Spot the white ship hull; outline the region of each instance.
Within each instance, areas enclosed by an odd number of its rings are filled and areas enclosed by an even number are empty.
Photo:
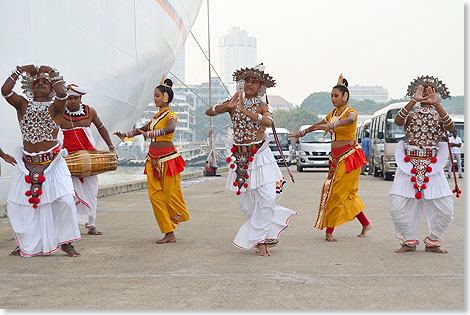
[[[8,77],[15,66],[25,64],[50,65],[58,69],[68,83],[75,83],[89,91],[82,101],[95,108],[110,133],[118,130],[123,131],[131,128],[149,102],[153,101],[153,91],[160,81],[163,74],[169,71],[185,41],[198,14],[202,0],[89,0],[73,1],[45,0],[39,1],[2,1],[0,5],[0,26],[3,44],[0,53],[0,85]],[[2,134],[0,146],[6,153],[11,153],[22,142],[15,109],[1,97],[0,135]],[[5,201],[15,167],[5,164],[2,159],[2,173],[0,179],[0,202]],[[105,145],[93,127],[98,149],[106,149]],[[19,80],[14,91],[22,93]],[[121,141],[113,135],[112,142],[116,145]]]

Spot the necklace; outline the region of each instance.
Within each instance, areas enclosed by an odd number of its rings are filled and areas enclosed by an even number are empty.
[[[80,107],[77,111],[69,111],[67,107],[65,108],[64,117],[67,120],[72,121],[76,121],[88,118],[89,116],[89,110],[88,106],[82,103],[81,102]]]
[[[243,99],[244,107],[247,109],[253,106],[253,105],[257,105],[261,103],[262,101],[263,100],[259,97],[255,97],[255,98],[246,99],[246,98]]]

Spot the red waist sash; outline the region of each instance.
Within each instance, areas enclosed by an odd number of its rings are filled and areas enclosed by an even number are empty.
[[[69,153],[80,150],[96,150],[90,142],[84,130],[80,128],[76,128],[78,129],[63,130],[64,138],[63,143],[63,147],[66,148]]]
[[[154,175],[159,179],[161,178],[160,174],[162,173],[163,169],[163,163],[166,163],[167,169],[165,176],[173,176],[183,171],[186,164],[184,160],[174,146],[173,147],[155,148],[150,147],[149,152],[147,156],[147,162],[152,163]],[[143,174],[147,174],[146,169],[145,169]]]
[[[345,154],[351,150],[355,150],[345,158],[346,173],[347,173],[360,167],[367,164],[367,161],[364,154],[363,150],[355,142],[355,145],[346,145],[342,147],[333,149],[331,151],[331,155],[329,163],[330,169],[332,165],[332,158],[336,160],[344,154]]]

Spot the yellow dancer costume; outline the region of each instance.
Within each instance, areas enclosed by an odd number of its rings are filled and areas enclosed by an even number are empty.
[[[150,147],[146,163],[145,173],[147,174],[148,190],[149,196],[157,222],[162,233],[169,233],[173,231],[180,222],[188,221],[190,217],[182,195],[180,183],[180,172],[184,171],[185,162],[175,147],[154,148]],[[157,130],[165,128],[171,119],[177,120],[177,115],[167,107],[163,107],[153,118],[150,124],[150,130]],[[174,132],[152,138],[152,142],[161,141],[173,141]]]
[[[357,216],[360,221],[364,215],[360,213],[365,207],[357,193],[358,189],[361,166],[367,163],[361,147],[356,143],[353,145],[347,145],[336,149],[332,149],[329,162],[330,168],[327,179],[323,185],[320,205],[315,227],[321,229],[326,227],[333,228],[349,221],[353,220]],[[332,141],[341,140],[355,140],[357,120],[353,124],[337,127],[332,132]],[[357,116],[357,112],[346,105],[340,108],[336,108],[327,115],[326,119],[329,123],[333,123],[349,115],[352,111]]]

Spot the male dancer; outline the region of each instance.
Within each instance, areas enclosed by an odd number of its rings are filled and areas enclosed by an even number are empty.
[[[239,89],[231,99],[221,104],[217,104],[206,110],[206,115],[213,116],[223,113],[229,113],[231,117],[233,126],[233,141],[229,140],[228,147],[232,155],[227,161],[231,163],[227,181],[227,188],[236,192],[241,210],[249,218],[240,229],[233,242],[236,247],[243,249],[249,249],[256,246],[261,256],[271,256],[268,248],[277,244],[280,233],[287,227],[289,218],[297,213],[289,209],[276,205],[276,193],[282,191],[282,187],[285,182],[271,150],[268,145],[270,141],[265,134],[265,129],[272,126],[272,108],[261,100],[267,88],[275,85],[273,78],[263,71],[264,67],[260,65],[254,68],[248,68],[237,70],[233,75]]]
[[[395,153],[396,160],[398,165],[391,190],[390,209],[391,217],[394,224],[397,238],[402,239],[401,248],[396,250],[397,254],[409,251],[415,251],[419,243],[418,236],[421,215],[424,215],[428,224],[428,236],[424,239],[425,251],[445,254],[448,251],[440,249],[440,242],[447,227],[453,219],[453,203],[452,194],[444,174],[443,168],[447,160],[448,154],[447,143],[439,143],[445,129],[449,131],[453,129],[453,121],[442,107],[437,96],[436,90],[443,99],[449,97],[449,92],[443,83],[436,78],[422,75],[409,85],[407,94],[411,99],[409,103],[399,111],[394,122],[399,126],[404,126],[405,132],[405,142],[399,141]]]
[[[6,101],[16,109],[19,125],[23,140],[23,147],[17,149],[15,153],[18,169],[14,177],[7,199],[7,212],[18,246],[9,255],[29,257],[39,255],[50,254],[58,249],[58,245],[70,257],[80,256],[71,243],[80,239],[76,210],[73,198],[74,190],[69,170],[63,157],[67,154],[66,150],[61,150],[57,138],[59,126],[62,122],[67,94],[62,78],[56,70],[48,66],[37,67],[33,65],[17,66],[2,86],[1,92]],[[15,93],[13,88],[20,74],[23,76],[23,88],[29,100]]]
[[[86,94],[86,90],[74,84],[67,86],[68,91],[68,95],[64,117],[61,127],[64,137],[63,147],[70,153],[80,150],[95,150],[95,141],[92,135],[90,126],[92,122],[98,130],[99,134],[112,152],[114,148],[108,132],[104,125],[99,118],[95,109],[81,102],[82,96]],[[78,218],[79,224],[84,224],[88,230],[88,234],[95,235],[102,235],[102,232],[98,231],[95,223],[96,217],[98,186],[98,179],[97,175],[92,175],[84,178],[72,176],[75,193],[75,200],[77,208]]]

